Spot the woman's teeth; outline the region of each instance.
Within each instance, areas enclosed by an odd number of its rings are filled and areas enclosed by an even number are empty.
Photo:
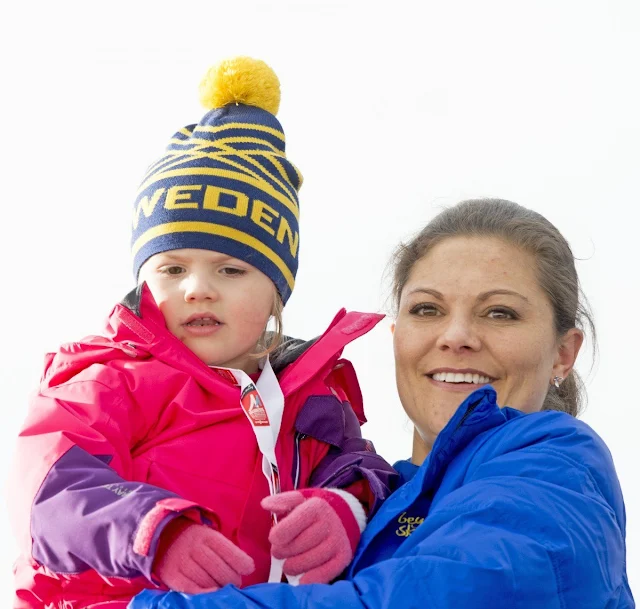
[[[432,378],[437,381],[452,383],[462,383],[485,384],[492,382],[489,377],[477,374],[467,373],[439,372],[432,375]]]

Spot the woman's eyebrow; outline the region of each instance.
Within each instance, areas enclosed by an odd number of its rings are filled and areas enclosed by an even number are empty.
[[[444,300],[443,294],[434,289],[421,287],[412,290],[408,294],[422,293],[429,294],[439,300]]]
[[[495,295],[505,295],[514,296],[519,298],[530,304],[530,302],[528,298],[518,292],[506,289],[496,289],[485,292],[481,294],[477,297],[477,301],[480,302],[486,301],[486,300]]]

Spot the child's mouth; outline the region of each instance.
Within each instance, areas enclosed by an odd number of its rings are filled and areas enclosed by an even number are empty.
[[[222,325],[218,321],[212,318],[200,318],[190,321],[184,325],[191,326],[209,326]]]

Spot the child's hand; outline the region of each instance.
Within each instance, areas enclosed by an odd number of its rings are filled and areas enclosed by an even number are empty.
[[[269,536],[273,557],[285,560],[283,570],[286,575],[297,575],[304,574],[300,579],[300,583],[328,583],[339,575],[351,561],[366,521],[364,510],[356,498],[344,491],[333,489],[310,488],[297,491],[290,491],[262,499],[261,506],[277,515],[280,521],[273,527]]]
[[[168,524],[161,534],[160,541],[154,564],[153,573],[171,590],[192,594],[216,590],[227,584],[241,585],[241,576],[251,574],[255,568],[253,559],[220,533],[204,525],[197,524],[190,520],[180,517]]]

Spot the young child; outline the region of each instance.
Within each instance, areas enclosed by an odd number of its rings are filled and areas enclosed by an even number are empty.
[[[277,118],[280,82],[264,62],[239,57],[212,68],[203,82],[201,96],[210,110],[199,123],[175,133],[164,156],[148,169],[134,205],[132,247],[137,288],[112,310],[103,334],[65,345],[55,354],[48,354],[42,380],[19,438],[12,496],[14,521],[23,552],[16,565],[16,608],[125,607],[129,599],[146,587],[195,593],[229,584],[245,585],[301,575],[301,582],[327,582],[340,574],[350,560],[367,517],[385,497],[394,472],[359,433],[364,417],[359,389],[351,363],[339,358],[345,345],[369,331],[383,316],[340,311],[321,337],[307,343],[290,340],[281,345],[281,309],[291,294],[298,264],[298,197],[302,177],[285,155],[285,138]],[[272,315],[276,320],[275,340],[266,341],[265,327]]]

